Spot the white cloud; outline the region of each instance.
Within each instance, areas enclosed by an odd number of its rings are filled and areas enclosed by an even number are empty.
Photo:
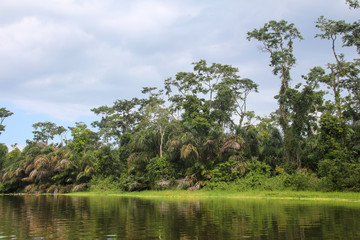
[[[2,79],[11,78],[12,83],[19,81],[24,81],[25,78],[29,78],[33,74],[39,74],[53,71],[62,70],[66,66],[71,68],[73,66],[67,66],[74,54],[81,54],[81,49],[85,46],[90,44],[93,37],[77,27],[59,23],[45,22],[35,17],[21,19],[21,21],[0,27],[0,55],[2,60],[0,64],[0,75]],[[18,76],[14,80],[12,76]]]
[[[156,85],[161,87],[163,79],[173,76],[180,71],[191,71],[192,67],[191,62],[206,59],[209,63],[216,62],[238,66],[241,77],[249,77],[262,86],[268,87],[275,78],[268,66],[268,53],[259,53],[254,42],[249,43],[246,39],[246,32],[259,27],[271,19],[290,18],[289,22],[312,24],[320,14],[355,17],[354,11],[349,11],[343,0],[335,0],[330,4],[328,0],[311,1],[307,0],[236,1],[232,0],[219,1],[211,0],[190,1],[140,0],[127,1],[109,0],[2,0],[0,4],[0,90],[0,99],[15,103],[24,108],[62,118],[76,118],[87,113],[92,106],[100,104],[110,104],[118,98],[128,98],[138,95],[142,86]],[[257,94],[257,101],[273,103],[273,91]],[[305,71],[300,67],[316,65],[311,56],[309,61],[299,57],[299,72]],[[311,32],[310,39],[305,39],[311,43],[306,51],[311,53],[313,41]],[[298,28],[308,33],[309,29]]]
[[[79,116],[89,116],[93,115],[88,105],[84,105],[75,103],[62,103],[60,104],[52,102],[48,102],[40,101],[25,99],[19,99],[14,101],[14,104],[24,109],[38,113],[47,114],[56,119],[67,121],[76,121]]]
[[[179,13],[173,8],[170,5],[155,1],[149,1],[145,2],[137,2],[127,8],[117,9],[120,11],[111,12],[102,19],[101,25],[116,34],[122,35],[126,38],[136,38],[161,34],[168,27],[176,20],[179,15]]]

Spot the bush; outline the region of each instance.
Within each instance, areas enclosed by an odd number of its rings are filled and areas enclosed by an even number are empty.
[[[288,175],[285,177],[284,186],[287,188],[291,188],[289,189],[299,191],[312,190],[316,190],[316,175],[312,173],[309,173],[307,170],[303,169],[298,169],[294,174]]]
[[[170,164],[165,157],[156,157],[151,159],[150,160],[150,161],[146,168],[149,183],[154,187],[160,179],[161,180],[168,180],[174,177],[174,170]]]
[[[330,190],[334,191],[341,190],[356,191],[360,191],[360,164],[347,162],[342,158],[336,158],[332,159],[325,159],[319,163],[319,172],[320,176],[326,179],[326,185],[331,188]]]
[[[100,149],[101,150],[95,151],[95,154],[96,158],[95,165],[96,173],[105,177],[108,176],[113,175],[117,173],[118,168],[116,165],[117,161],[114,156],[110,147],[109,146],[105,146]]]
[[[148,189],[148,185],[146,181],[144,176],[140,177],[132,174],[123,173],[120,178],[119,181],[119,185],[121,190],[126,191],[139,191],[143,190]]]
[[[232,159],[230,156],[229,161],[218,164],[211,173],[212,176],[211,181],[214,182],[231,182],[245,175],[247,171],[248,167],[248,163],[246,162],[239,162],[236,158]]]
[[[89,183],[90,187],[90,191],[107,191],[111,190],[114,191],[119,190],[123,190],[123,189],[119,180],[113,176],[105,177],[100,176],[96,177],[93,177]]]

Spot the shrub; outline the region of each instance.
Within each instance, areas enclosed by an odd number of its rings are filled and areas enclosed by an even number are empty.
[[[97,177],[93,177],[89,183],[90,187],[90,191],[97,191],[122,190],[121,184],[118,179],[113,176],[106,177],[98,176]]]
[[[307,170],[302,169],[298,169],[294,174],[288,175],[286,177],[284,182],[284,186],[291,189],[292,190],[300,191],[309,190],[316,190],[315,183],[316,185],[316,175],[312,173],[307,172]]]
[[[238,161],[238,159],[230,157],[229,161],[218,164],[211,173],[212,175],[211,181],[214,182],[230,182],[235,180],[236,179],[245,175],[247,171],[248,167],[248,163],[246,162]]]
[[[339,158],[327,159],[319,162],[319,173],[321,177],[325,178],[327,182],[327,186],[332,188],[329,190],[341,190],[356,191],[360,191],[360,164],[347,162],[343,157],[342,159],[340,155]]]
[[[170,164],[165,157],[157,157],[150,159],[150,161],[146,168],[147,172],[148,179],[153,188],[156,185],[159,180],[167,180],[173,178],[174,174],[174,170]]]

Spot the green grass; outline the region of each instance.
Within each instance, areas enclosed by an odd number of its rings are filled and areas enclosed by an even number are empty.
[[[357,202],[360,203],[360,193],[348,192],[318,192],[296,191],[248,191],[244,192],[224,191],[204,191],[168,190],[163,191],[152,191],[130,192],[111,191],[95,192],[83,192],[66,194],[73,196],[121,196],[128,197],[151,198],[183,199],[201,199],[216,198],[239,199],[282,199],[286,200],[321,201],[353,202]]]

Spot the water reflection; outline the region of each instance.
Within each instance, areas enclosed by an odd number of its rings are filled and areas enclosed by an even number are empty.
[[[312,202],[296,202],[265,200],[195,200],[191,201],[161,200],[148,200],[119,197],[79,197],[57,196],[0,196],[0,238],[11,239],[161,239],[240,239],[244,238],[261,239],[307,239],[311,238],[332,239],[360,238],[360,206],[341,203],[335,204],[328,204]]]

